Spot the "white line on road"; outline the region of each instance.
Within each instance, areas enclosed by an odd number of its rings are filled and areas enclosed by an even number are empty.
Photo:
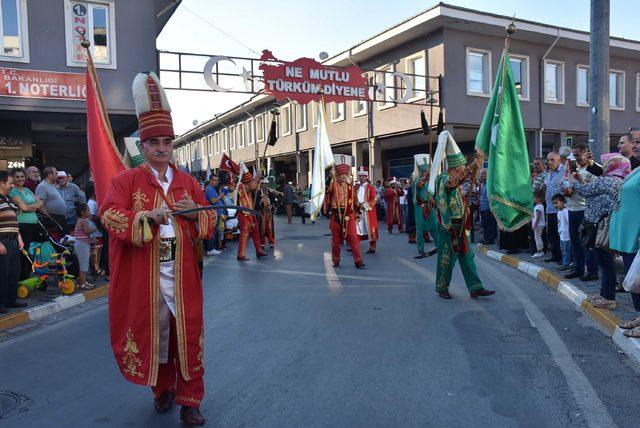
[[[331,253],[327,252],[324,252],[324,265],[326,274],[327,282],[328,287],[330,291],[336,294],[340,294],[345,290],[341,282],[334,269],[332,260]]]
[[[435,285],[435,276],[433,272],[421,266],[414,262],[407,260],[403,258],[397,257],[396,260],[407,267],[415,272],[420,274],[426,277],[429,281],[433,281]]]
[[[541,337],[550,351],[553,359],[563,373],[569,387],[589,426],[596,427],[615,427],[616,425],[609,414],[607,409],[578,365],[573,359],[572,355],[553,326],[540,309],[534,304],[520,287],[494,266],[488,263],[482,263],[484,270],[488,270],[493,278],[500,278],[495,283],[501,290],[506,290],[517,298],[523,306],[527,315],[535,325]]]

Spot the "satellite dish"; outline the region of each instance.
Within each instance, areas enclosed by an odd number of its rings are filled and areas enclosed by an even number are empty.
[[[323,51],[319,53],[319,56],[320,60],[324,60],[328,58],[329,56],[327,52]]]
[[[194,127],[198,125],[199,121],[196,119],[195,118],[192,122],[192,126],[194,126]]]

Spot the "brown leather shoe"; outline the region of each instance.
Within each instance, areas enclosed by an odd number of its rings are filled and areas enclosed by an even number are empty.
[[[445,291],[438,292],[438,294],[441,298],[449,300],[453,298],[452,297],[448,290],[443,290]]]
[[[182,406],[180,413],[180,418],[183,423],[190,425],[201,426],[205,424],[205,419],[200,412],[198,408],[192,407]]]
[[[489,296],[495,294],[495,291],[491,290],[481,289],[470,293],[470,297],[475,299],[476,298],[482,296]]]
[[[175,399],[175,391],[168,391],[163,393],[159,397],[154,400],[155,407],[157,412],[164,413],[171,409]]]

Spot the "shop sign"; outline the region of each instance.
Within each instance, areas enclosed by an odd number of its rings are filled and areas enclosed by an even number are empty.
[[[0,67],[0,96],[30,98],[72,100],[78,100],[82,101],[86,99],[86,81],[85,74],[81,73],[70,73],[19,69]]]
[[[7,167],[8,169],[17,168],[23,168],[23,170],[26,166],[24,159],[20,159],[16,160],[7,159]]]
[[[86,62],[86,49],[81,44],[84,36],[88,30],[88,9],[86,3],[74,2],[71,7],[72,12],[71,16],[72,24],[72,49],[73,61],[78,62]]]
[[[23,142],[20,138],[10,137],[0,136],[0,149],[5,150],[22,150],[23,148]]]
[[[311,101],[319,101],[323,95],[326,102],[343,102],[349,100],[369,100],[366,78],[363,71],[358,67],[354,66],[339,68],[326,66],[311,58],[301,58],[291,62],[286,62],[271,65],[266,63],[261,64],[259,68],[263,71],[264,91],[283,102],[288,98],[301,104],[305,104]]]

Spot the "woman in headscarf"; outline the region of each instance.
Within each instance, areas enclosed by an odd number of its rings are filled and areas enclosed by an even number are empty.
[[[636,255],[639,249],[640,233],[640,221],[638,221],[638,212],[640,212],[640,168],[637,168],[626,177],[622,183],[617,202],[612,213],[610,227],[610,248],[616,251],[622,256],[625,274],[627,274]],[[640,316],[633,320],[622,323],[620,327],[625,329],[624,334],[631,337],[640,338]],[[631,295],[635,310],[640,313],[640,294],[631,292]]]
[[[630,161],[617,152],[601,155],[604,175],[588,183],[584,182],[578,174],[569,174],[568,181],[573,191],[578,193],[585,197],[586,205],[583,225],[590,229],[597,228],[598,223],[613,210],[622,181],[630,172]],[[601,272],[601,287],[600,294],[588,296],[590,303],[595,307],[599,308],[612,309],[616,307],[615,294],[615,285],[617,281],[613,254],[601,248],[595,248],[595,242],[585,242],[587,248],[593,248],[596,261]]]

